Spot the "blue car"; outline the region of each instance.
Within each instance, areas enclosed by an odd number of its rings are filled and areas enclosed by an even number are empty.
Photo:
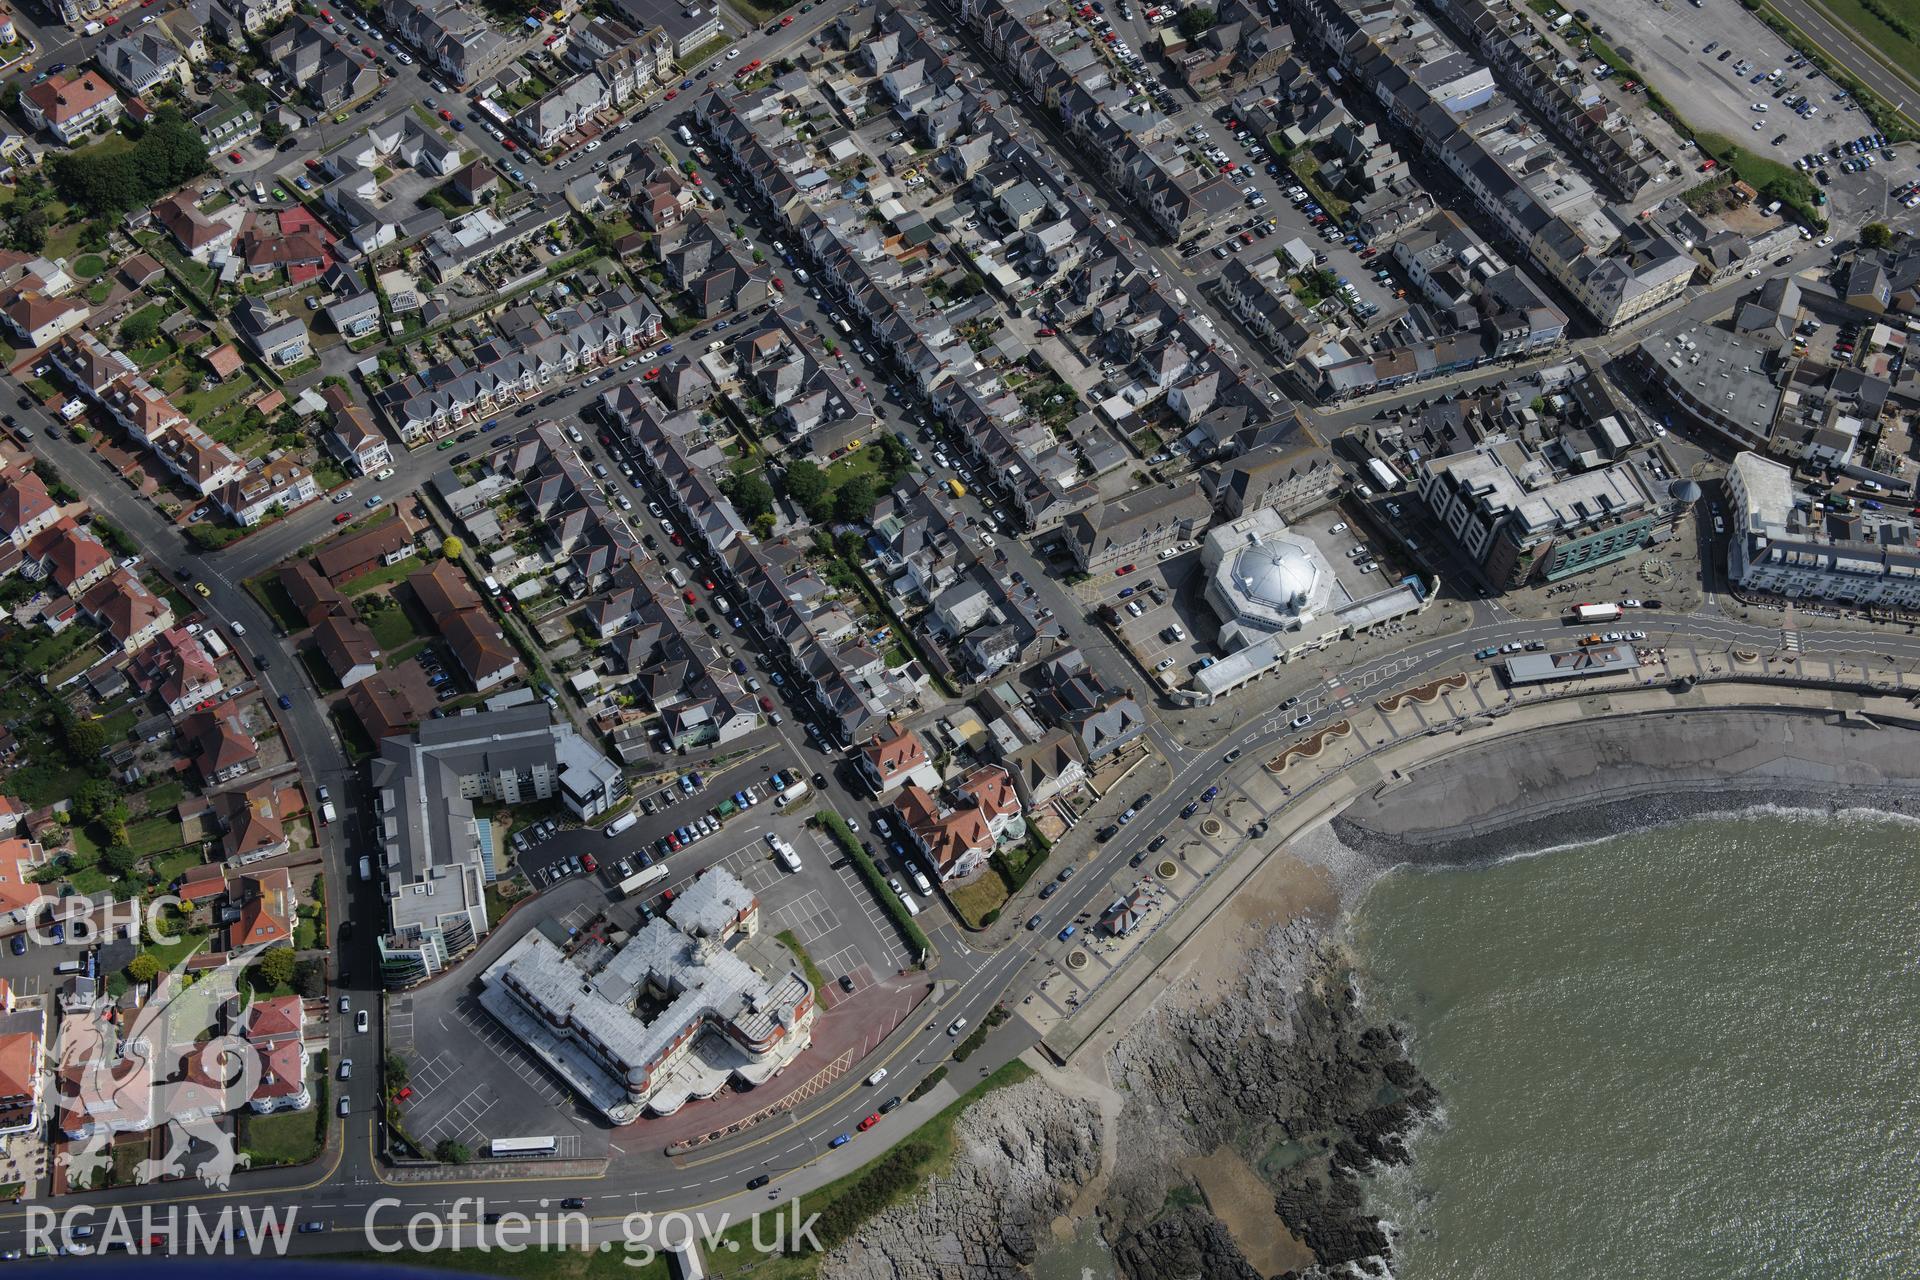
[[[1119,593],[1119,598],[1123,599],[1127,599],[1135,594],[1136,589],[1132,587],[1123,588]]]
[[[836,1148],[840,1147],[851,1141],[851,1133],[843,1132],[830,1141],[830,1148]]]
[[[662,344],[658,349],[658,354],[664,354],[671,353],[674,349],[673,343]]]
[[[1220,788],[1216,785],[1209,787],[1200,799],[1204,802],[1209,802],[1217,798]]]
[[[784,686],[784,679],[778,671],[769,673],[769,679],[774,686],[779,687]]]
[[[289,695],[282,693],[278,698],[278,703],[281,709],[290,709],[292,705],[292,701]]]
[[[1191,818],[1196,813],[1199,806],[1197,802],[1189,802],[1180,812],[1180,818],[1185,819]]]
[[[747,666],[743,660],[737,658],[732,661],[731,667],[735,674],[746,674],[747,670]]]
[[[1072,938],[1077,932],[1077,927],[1069,923],[1057,936],[1060,941],[1065,942]]]
[[[13,955],[18,956],[26,954],[27,944],[24,934],[15,934],[10,941],[10,947]]]
[[[691,79],[681,81],[680,89],[683,91],[692,89],[695,82]]]
[[[457,132],[464,132],[466,128],[465,122],[455,118],[450,124],[453,130]]]

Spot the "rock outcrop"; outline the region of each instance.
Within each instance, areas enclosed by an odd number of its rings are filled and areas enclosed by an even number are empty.
[[[1054,1218],[1065,1213],[1099,1168],[1100,1140],[1097,1110],[1089,1103],[1067,1097],[1037,1079],[991,1093],[962,1114],[955,1124],[956,1153],[952,1168],[913,1199],[875,1216],[855,1238],[828,1254],[821,1274],[834,1280],[1001,1280],[1021,1275],[1034,1258]]]

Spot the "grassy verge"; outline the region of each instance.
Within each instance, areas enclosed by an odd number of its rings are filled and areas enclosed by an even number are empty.
[[[830,1250],[852,1237],[867,1220],[925,1187],[927,1181],[949,1169],[955,1149],[953,1125],[963,1111],[990,1092],[1025,1081],[1033,1072],[1016,1059],[987,1077],[874,1162],[800,1198],[799,1217],[804,1223],[810,1215],[819,1214],[813,1233],[823,1250]],[[739,1271],[758,1280],[800,1280],[817,1275],[822,1254],[810,1252],[762,1257]],[[711,1256],[752,1258],[753,1224],[751,1220],[729,1230]],[[760,1239],[769,1239],[773,1233],[763,1226]]]
[[[824,989],[827,984],[827,980],[792,930],[782,930],[775,935],[794,955],[804,974],[817,992]]]
[[[926,963],[932,952],[930,941],[888,885],[885,878],[840,817],[829,810],[818,810],[815,818],[834,838],[859,870],[862,877],[914,951],[916,963]]]

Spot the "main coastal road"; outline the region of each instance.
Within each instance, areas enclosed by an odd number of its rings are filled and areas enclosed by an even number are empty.
[[[761,1196],[744,1194],[744,1182],[764,1172],[783,1198],[836,1178],[898,1140],[952,1095],[946,1085],[836,1151],[826,1144],[875,1108],[882,1094],[906,1091],[951,1051],[947,1025],[963,1015],[975,1026],[997,1002],[1014,1003],[1036,986],[1065,949],[1052,935],[1059,923],[1094,912],[1110,898],[1129,858],[1156,835],[1180,823],[1178,810],[1209,783],[1246,776],[1297,734],[1278,713],[1215,743],[1185,749],[1162,738],[1173,782],[1109,844],[1089,849],[1076,864],[1079,873],[1044,908],[1051,922],[1045,929],[1018,933],[997,950],[984,950],[943,928],[938,1000],[840,1085],[791,1121],[679,1160],[633,1153],[598,1177],[389,1182],[373,1156],[372,1117],[360,1112],[319,1167],[240,1175],[228,1192],[204,1192],[185,1183],[116,1189],[88,1197],[91,1206],[189,1204],[216,1214],[223,1205],[295,1206],[299,1220],[323,1223],[329,1230],[292,1239],[295,1253],[364,1247],[363,1226],[378,1200],[393,1202],[380,1219],[389,1226],[410,1212],[444,1213],[463,1195],[484,1194],[492,1212],[553,1212],[562,1197],[584,1198],[595,1239],[618,1239],[626,1214],[719,1205],[742,1213],[767,1204]],[[1369,659],[1328,678],[1307,663],[1271,676],[1270,701],[1296,697],[1286,715],[1309,714],[1317,726],[1340,716],[1358,692],[1370,700],[1474,664],[1474,651],[1507,642],[1567,642],[1572,632],[1558,622],[1501,618],[1406,650]],[[45,449],[93,504],[159,555],[178,536],[85,452],[56,442]],[[1637,611],[1631,622],[1650,633],[1645,645],[1691,645],[1712,654],[1740,644],[1768,654],[1788,647],[1781,628],[1709,616]],[[1920,639],[1886,630],[1799,628],[1794,635],[1801,662],[1863,651],[1920,665]],[[318,716],[286,715],[286,730],[313,777],[349,782],[344,757]],[[206,611],[218,621],[245,621],[250,635],[272,636],[265,616],[215,566],[200,566],[213,594]],[[993,1068],[1026,1049],[1036,1038],[1017,1018],[996,1031],[967,1067]],[[0,1236],[12,1243],[27,1209],[0,1212]],[[858,1079],[879,1064],[890,1068],[883,1090],[867,1089]],[[346,883],[340,850],[329,847],[329,874]],[[458,1238],[473,1244],[477,1225]]]

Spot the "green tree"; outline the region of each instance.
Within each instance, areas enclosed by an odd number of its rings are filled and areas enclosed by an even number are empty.
[[[107,846],[100,854],[100,866],[105,870],[117,878],[125,877],[133,868],[137,861],[137,855],[125,844],[115,843]]]
[[[74,796],[75,811],[86,821],[97,821],[104,817],[119,797],[118,789],[110,782],[103,779],[89,779],[79,784]]]
[[[291,947],[277,946],[264,953],[255,967],[256,980],[255,985],[262,989],[272,989],[291,985],[295,975],[296,959]]]
[[[850,523],[864,521],[872,509],[877,496],[871,479],[864,475],[857,475],[850,478],[840,486],[835,495],[834,512],[839,520]]]
[[[128,977],[136,983],[146,984],[154,982],[161,970],[160,961],[150,953],[142,952],[134,957],[129,963],[126,970]]]
[[[435,1157],[439,1162],[458,1165],[470,1162],[472,1158],[472,1151],[463,1144],[451,1139],[442,1139],[435,1148]]]
[[[1885,248],[1892,242],[1893,236],[1892,230],[1886,223],[1872,222],[1861,227],[1860,238],[1862,245],[1871,248]]]
[[[1213,8],[1204,6],[1194,6],[1182,11],[1178,25],[1182,34],[1189,39],[1193,39],[1214,26],[1217,20],[1217,14]]]
[[[68,713],[70,718],[62,725],[63,740],[68,754],[75,765],[90,766],[96,763],[104,753],[109,743],[109,734],[100,722],[91,719],[83,720]]]
[[[721,480],[721,487],[743,517],[751,521],[772,512],[774,495],[771,487],[758,471],[730,473]]]
[[[120,333],[123,345],[136,348],[145,346],[156,336],[161,318],[154,308],[142,308],[122,323]]]
[[[792,462],[786,470],[784,484],[789,495],[806,512],[810,519],[820,520],[830,512],[829,486],[825,473],[817,464],[806,460]]]
[[[293,983],[296,992],[304,998],[312,999],[324,996],[326,984],[323,964],[315,958],[297,961]]]

